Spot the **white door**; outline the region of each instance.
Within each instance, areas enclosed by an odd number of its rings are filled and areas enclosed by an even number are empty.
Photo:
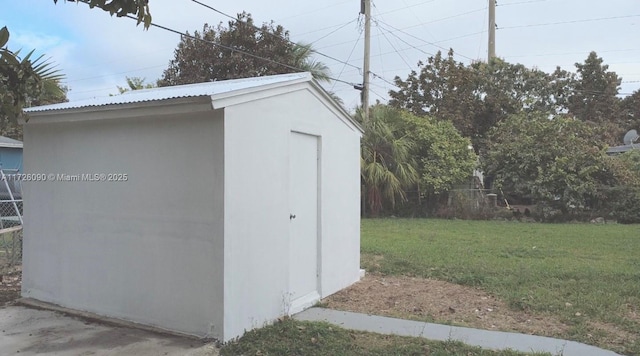
[[[319,157],[318,150],[318,137],[301,133],[291,132],[290,159],[290,211],[289,274],[290,314],[295,313],[313,304],[319,299],[318,284],[318,198],[319,191],[318,178]]]

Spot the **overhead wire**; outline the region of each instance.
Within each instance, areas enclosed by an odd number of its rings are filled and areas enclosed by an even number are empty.
[[[427,52],[415,46],[401,38],[394,33],[377,24],[377,28],[378,27],[382,30],[387,30],[389,33],[390,34],[395,37],[400,41],[404,43],[409,46],[411,47],[407,49],[413,49],[414,49],[420,52],[429,56],[433,56],[435,54]],[[403,51],[406,50],[406,49],[403,49]],[[408,67],[411,68],[411,66]]]
[[[356,69],[361,72],[362,68],[355,65],[349,63],[349,60],[345,61],[341,60],[329,55],[322,53],[315,49],[312,49],[311,52],[330,59],[340,63],[345,66],[349,66]],[[213,10],[218,13],[220,13],[227,17],[237,20],[236,18],[210,6],[202,3],[201,1],[195,0],[190,0],[205,7]],[[255,25],[249,24],[254,28],[264,33],[284,39],[291,43],[295,45],[296,43],[288,39],[281,37],[270,32],[266,32],[261,28]],[[335,78],[329,77],[329,79],[339,82],[350,84],[353,86],[356,84],[346,82]],[[340,27],[340,29],[353,22],[352,20],[351,22],[347,23]],[[437,1],[435,0],[431,0],[426,2]],[[357,46],[359,40],[355,42]],[[371,70],[370,74],[374,74]],[[355,44],[352,50],[355,49]],[[333,34],[336,31],[332,31]],[[246,24],[246,22],[242,22]],[[317,40],[313,42],[317,42]]]
[[[324,39],[335,33],[350,24],[357,21],[359,19],[355,19],[348,22],[334,30],[323,36],[309,43],[312,45],[323,39]]]
[[[359,42],[360,41],[356,41],[356,42],[352,48],[351,52],[350,52],[346,62],[348,62],[353,54],[353,53]],[[346,69],[346,65],[347,64],[343,65],[340,72],[338,76],[338,78],[342,78],[341,77],[344,72],[345,67]],[[335,86],[335,81],[331,88],[332,92]],[[360,32],[359,38],[363,31],[363,28]]]
[[[579,23],[601,21],[605,21],[610,20],[627,18],[640,17],[640,14],[634,14],[632,15],[625,15],[621,16],[605,17],[588,19],[574,20],[557,22],[553,22],[537,24],[518,25],[514,26],[498,27],[499,30],[508,29],[527,28],[534,27],[549,26],[567,24]]]
[[[469,11],[450,16],[444,17],[410,26],[400,29],[393,27],[395,31],[404,31],[413,28],[442,21],[463,16],[474,13],[487,10],[489,7],[484,7],[482,8]],[[318,48],[320,49],[334,47],[339,45],[352,43],[354,41],[347,41],[334,44]],[[488,32],[486,30],[481,32],[477,32],[453,38],[456,39],[466,37],[480,33]],[[439,43],[447,41],[453,39],[449,39],[445,40],[432,42],[435,43]],[[419,40],[424,41],[423,39],[418,38]],[[426,44],[430,42],[425,41]],[[388,23],[387,25],[391,27]]]
[[[409,69],[411,69],[411,65],[408,62],[397,49],[393,44],[382,30],[380,26],[376,26],[376,28],[380,31],[383,36],[387,41],[393,49],[395,52],[406,65]]]
[[[499,2],[501,3],[496,3],[496,6],[507,6],[524,4],[533,3],[537,3],[546,1],[548,0],[530,0],[526,1],[523,1],[506,3]]]
[[[397,28],[383,21],[379,20],[379,22],[387,26],[388,26],[396,31],[404,34],[410,37],[414,38],[423,42],[429,45],[445,50],[449,50],[450,49],[444,47],[437,44],[438,42],[442,42],[449,41],[447,40],[440,41],[436,42],[433,42],[427,41],[407,32]],[[454,55],[457,55],[464,58],[471,60],[473,60],[474,59],[470,57],[459,53],[454,52]],[[433,54],[422,51],[425,53],[429,55],[433,55]],[[420,50],[416,47],[411,45],[413,48]],[[410,45],[409,43],[405,41],[402,42],[404,42]],[[487,31],[483,31],[481,32],[485,32]],[[393,34],[393,32],[389,33]],[[478,33],[473,33],[476,34]]]
[[[151,21],[150,26],[154,27],[170,32],[198,41],[206,43],[238,53],[256,59],[262,60],[270,63],[279,65],[286,68],[298,71],[304,71],[303,69],[287,64],[279,62],[269,58],[259,56],[252,53],[229,46],[224,45],[218,42],[210,41],[187,34],[171,28],[152,22]],[[353,86],[354,83],[346,81],[331,77],[326,77],[329,79]],[[124,16],[137,21],[136,17],[129,15]]]
[[[282,39],[286,41],[291,44],[295,45],[298,44],[289,39],[272,33],[268,31],[264,31],[261,27],[241,21],[237,18],[225,13],[224,12],[202,2],[197,0],[190,0],[193,2],[222,15],[244,24],[248,25],[261,32],[277,38]],[[315,49],[311,49],[311,52],[319,55],[333,60],[342,63],[346,63],[346,62],[320,52]],[[346,64],[352,66],[354,65],[348,64]]]

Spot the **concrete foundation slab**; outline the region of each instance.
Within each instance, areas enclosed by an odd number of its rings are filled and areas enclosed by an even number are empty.
[[[15,354],[22,355],[58,355],[62,356],[89,355],[134,355],[211,356],[218,355],[218,349],[212,344],[207,344],[199,340],[174,335],[155,333],[146,330],[93,322],[81,318],[69,316],[56,311],[34,309],[22,306],[9,306],[0,309],[0,349],[3,355]]]

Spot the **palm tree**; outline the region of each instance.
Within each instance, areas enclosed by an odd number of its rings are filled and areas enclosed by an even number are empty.
[[[66,97],[63,88],[59,86],[59,82],[63,77],[55,67],[41,56],[32,61],[33,50],[21,59],[19,50],[14,52],[5,47],[9,39],[9,30],[3,26],[0,30],[0,132],[9,131],[17,135],[18,119],[22,114],[23,107],[30,105],[32,101],[47,95]]]
[[[307,72],[310,72],[316,81],[330,82],[331,72],[327,65],[322,62],[316,60],[311,57],[314,51],[311,44],[300,43],[296,43],[292,49],[293,61],[293,66]]]
[[[331,72],[328,66],[322,62],[316,60],[310,57],[315,52],[313,49],[311,44],[300,43],[296,43],[293,48],[293,66],[307,72],[310,72],[314,78],[318,81],[327,83],[331,81]],[[344,105],[343,100],[332,91],[327,91],[334,101],[338,102],[339,104]]]
[[[419,177],[415,167],[415,163],[410,154],[413,142],[405,136],[398,137],[397,131],[393,131],[393,122],[398,119],[399,112],[384,105],[376,105],[371,108],[369,121],[363,122],[362,113],[360,109],[356,114],[357,119],[362,122],[365,133],[361,145],[361,179],[364,185],[363,200],[363,205],[368,205],[371,215],[378,216],[385,203],[395,207],[396,203],[406,201],[405,189],[417,182]]]

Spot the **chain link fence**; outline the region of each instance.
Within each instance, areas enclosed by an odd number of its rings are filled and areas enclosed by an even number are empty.
[[[16,176],[18,170],[0,169],[0,271],[0,275],[10,274],[19,269],[22,259],[22,189],[21,180],[11,178]]]

